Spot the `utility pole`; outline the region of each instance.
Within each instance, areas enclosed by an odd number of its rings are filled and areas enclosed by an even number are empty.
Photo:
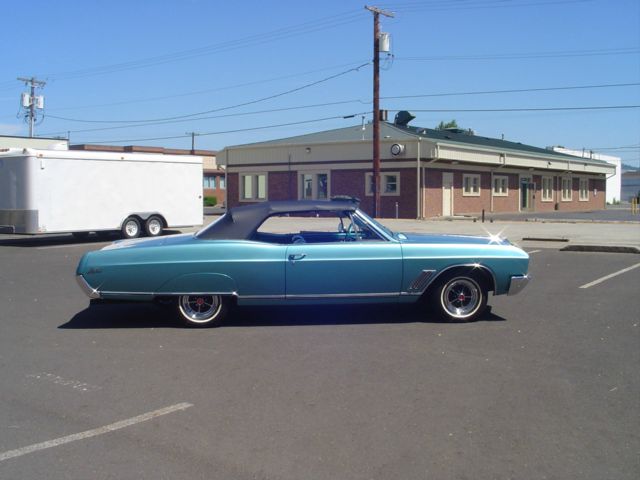
[[[186,134],[191,135],[191,154],[193,155],[195,152],[195,136],[200,134],[196,132],[186,132]]]
[[[32,139],[34,136],[34,130],[36,115],[36,108],[43,108],[44,101],[42,96],[36,97],[35,90],[37,87],[41,88],[46,85],[46,81],[39,80],[34,77],[28,78],[22,77],[18,77],[17,80],[22,81],[26,84],[30,85],[30,92],[28,95],[28,102],[26,102],[27,96],[23,95],[22,106],[29,109],[27,115],[29,119],[29,135]]]
[[[373,78],[373,191],[374,197],[373,216],[378,217],[381,213],[380,164],[380,124],[379,89],[379,67],[380,37],[379,16],[394,17],[392,12],[382,10],[376,7],[370,6],[364,8],[373,13],[374,25],[374,29],[373,33],[374,37]]]

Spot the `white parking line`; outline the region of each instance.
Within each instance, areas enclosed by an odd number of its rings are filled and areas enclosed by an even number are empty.
[[[194,406],[189,403],[180,403],[174,405],[150,412],[134,417],[94,429],[74,434],[21,448],[0,453],[0,462],[20,456],[72,442],[85,439],[120,429],[153,419],[157,417]]]
[[[532,254],[541,252],[543,250],[534,250],[526,252],[528,254]]]
[[[583,285],[578,288],[584,289],[589,288],[593,286],[603,282],[609,279],[634,269],[640,267],[640,263],[631,266],[627,268],[621,270],[600,278],[589,283]]]

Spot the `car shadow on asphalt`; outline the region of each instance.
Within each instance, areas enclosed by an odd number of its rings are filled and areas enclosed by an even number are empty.
[[[237,307],[233,309],[221,328],[230,327],[258,327],[381,324],[416,323],[441,323],[440,319],[422,308],[411,305],[350,305],[344,306]],[[116,329],[183,328],[183,324],[173,309],[149,304],[123,304],[104,304],[92,305],[75,315],[67,322],[59,326],[60,329]],[[501,322],[507,319],[492,313],[490,308],[476,322]]]
[[[84,238],[77,238],[70,234],[46,235],[29,236],[18,238],[8,238],[0,239],[0,246],[28,248],[49,247],[57,246],[76,245],[87,244],[85,245],[111,243],[122,238],[116,233],[107,232],[101,235],[91,234]],[[162,236],[180,234],[180,230],[165,230]]]

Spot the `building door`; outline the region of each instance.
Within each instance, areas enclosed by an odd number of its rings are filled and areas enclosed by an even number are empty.
[[[443,172],[442,177],[442,190],[443,194],[442,199],[442,216],[453,216],[453,172]]]
[[[529,176],[520,176],[520,211],[527,212],[534,211],[535,199],[535,185],[532,181],[532,178]]]

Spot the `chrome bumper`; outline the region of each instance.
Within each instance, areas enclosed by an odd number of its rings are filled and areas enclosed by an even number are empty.
[[[90,286],[87,282],[82,275],[77,275],[76,280],[81,290],[91,299],[97,299],[101,297],[99,291]]]
[[[522,276],[512,276],[510,282],[509,288],[507,294],[511,296],[517,294],[525,288],[530,281],[531,277],[527,274]]]

